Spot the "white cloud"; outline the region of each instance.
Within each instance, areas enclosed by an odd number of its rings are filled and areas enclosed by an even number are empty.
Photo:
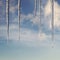
[[[38,33],[28,29],[22,28],[20,28],[20,40],[23,41],[43,41],[47,39],[48,38],[48,34],[47,36],[46,34],[41,32],[41,37],[39,31]],[[10,28],[10,39],[13,40],[19,40],[19,35],[18,26],[14,25],[11,25]]]
[[[54,1],[54,27],[60,29],[59,26],[60,28],[60,5],[56,2],[58,1]],[[52,8],[51,4],[51,0],[48,0],[48,1],[45,7],[45,16],[48,16],[50,16],[51,17],[48,18],[46,17],[46,19],[50,20],[47,22],[46,20],[47,24],[49,23],[48,27],[49,26],[51,30],[52,25],[51,23],[52,21],[51,16],[50,15],[52,14],[52,11],[51,6]]]
[[[10,0],[9,3],[9,10],[11,13],[15,13],[18,8],[18,3],[15,3],[19,0],[15,1],[17,0]]]
[[[39,25],[40,23],[40,15],[37,11],[36,15],[37,14],[35,17],[34,14],[29,14],[27,15],[21,14],[21,21],[19,22],[23,22],[25,20],[29,20],[34,24],[32,25],[36,24]]]
[[[15,13],[18,8],[18,6],[16,5],[14,6],[10,6],[10,8],[9,8],[11,13]]]
[[[60,28],[60,6],[56,1],[54,4],[54,22],[55,28],[56,26],[59,30]]]
[[[39,32],[35,32],[31,30],[27,29],[21,29],[20,32],[21,30],[20,35],[21,40],[32,41],[44,41],[48,39],[49,38],[51,38],[50,35],[46,35],[45,33],[41,32],[41,33]]]
[[[27,15],[21,14],[21,18],[20,16],[21,21],[19,22],[23,22],[25,20],[31,20],[33,18],[33,14],[29,14]]]
[[[35,32],[31,30],[23,28],[20,28],[20,39],[23,41],[36,41],[37,39],[37,41],[41,40],[42,41],[47,39],[48,35],[44,34],[46,33],[41,32],[41,37],[39,32]],[[19,34],[18,25],[15,25],[13,24],[9,26],[9,30],[10,28],[9,33],[9,39],[12,40],[19,40]],[[6,26],[2,26],[0,27],[1,29],[0,30],[4,30],[5,34],[6,35],[7,35],[7,27]],[[6,32],[5,32],[5,31],[6,31]]]
[[[12,40],[19,40],[19,31],[18,28],[19,30],[18,25],[12,24],[11,24],[9,28],[9,39]]]
[[[50,14],[51,14],[51,0],[47,0],[47,3],[45,7],[45,14],[46,16]]]
[[[33,15],[33,18],[31,20],[33,23],[34,24],[40,25],[40,18],[38,17],[40,17],[38,13],[35,17]]]

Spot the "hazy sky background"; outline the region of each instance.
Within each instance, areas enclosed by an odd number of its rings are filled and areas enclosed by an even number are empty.
[[[37,7],[36,16],[34,16],[34,0],[21,0],[21,4],[20,11],[21,14],[20,19],[20,42],[19,39],[19,30],[17,29],[19,29],[18,25],[19,27],[18,22],[18,0],[9,0],[9,40],[7,45],[7,31],[6,18],[6,14],[5,16],[6,12],[5,13],[6,9],[6,0],[0,0],[0,60],[60,60],[60,0],[54,0],[54,42],[52,42],[51,34],[52,32],[52,28],[50,27],[52,27],[51,23],[52,19],[52,11],[51,0],[42,0],[41,7],[41,27],[40,24],[40,16],[39,5],[39,1],[37,0]],[[54,47],[53,49],[52,47],[52,43]]]

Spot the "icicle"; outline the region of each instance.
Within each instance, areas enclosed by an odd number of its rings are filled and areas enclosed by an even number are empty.
[[[2,11],[0,11],[0,20],[2,20],[2,15],[1,17]],[[2,1],[0,1],[0,10],[2,6]]]
[[[53,45],[54,39],[54,0],[52,0],[52,45]],[[55,46],[51,46],[53,47]]]
[[[41,26],[41,0],[40,1],[40,28]]]
[[[9,0],[6,0],[6,16],[7,28],[7,42],[8,44],[9,34]]]
[[[36,12],[37,6],[37,0],[35,0],[34,11],[34,18],[36,16]]]
[[[39,0],[39,8],[40,16],[40,20],[39,31],[40,33],[39,34],[41,38],[41,0]]]
[[[20,0],[18,0],[18,19],[19,31],[19,41],[20,39]]]

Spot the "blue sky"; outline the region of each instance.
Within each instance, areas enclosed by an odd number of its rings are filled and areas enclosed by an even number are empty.
[[[60,0],[54,0],[54,42],[52,42],[51,34],[52,32],[51,24],[52,18],[51,3],[51,1],[49,0],[42,0],[41,7],[41,26],[40,23],[40,17],[39,4],[39,0],[37,1],[37,5],[36,16],[34,16],[34,0],[21,0],[21,4],[20,11],[21,14],[20,19],[20,42],[19,39],[19,32],[18,17],[18,0],[10,0],[9,3],[9,40],[7,45],[7,31],[6,18],[6,14],[5,16],[6,12],[5,13],[6,9],[6,0],[0,0],[0,60],[60,60],[60,46],[59,48],[60,44]],[[55,47],[53,48],[52,49],[52,44]]]

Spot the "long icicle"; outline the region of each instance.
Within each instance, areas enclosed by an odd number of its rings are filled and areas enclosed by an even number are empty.
[[[9,0],[6,0],[6,16],[7,28],[7,42],[8,44],[9,36]]]
[[[41,0],[39,0],[39,6],[40,18],[40,22],[39,29],[40,33],[39,34],[41,38]]]
[[[54,0],[52,0],[52,44],[54,40]],[[52,47],[54,47],[53,45]]]
[[[37,6],[37,0],[35,0],[34,9],[34,18],[36,16],[36,12]]]
[[[19,31],[19,41],[20,39],[20,0],[18,0],[18,19]]]
[[[0,0],[0,7],[2,7],[0,13],[0,20],[4,19],[2,18],[3,12],[2,13],[3,9],[3,5],[2,0]]]
[[[41,0],[40,1],[40,28],[41,26]]]

